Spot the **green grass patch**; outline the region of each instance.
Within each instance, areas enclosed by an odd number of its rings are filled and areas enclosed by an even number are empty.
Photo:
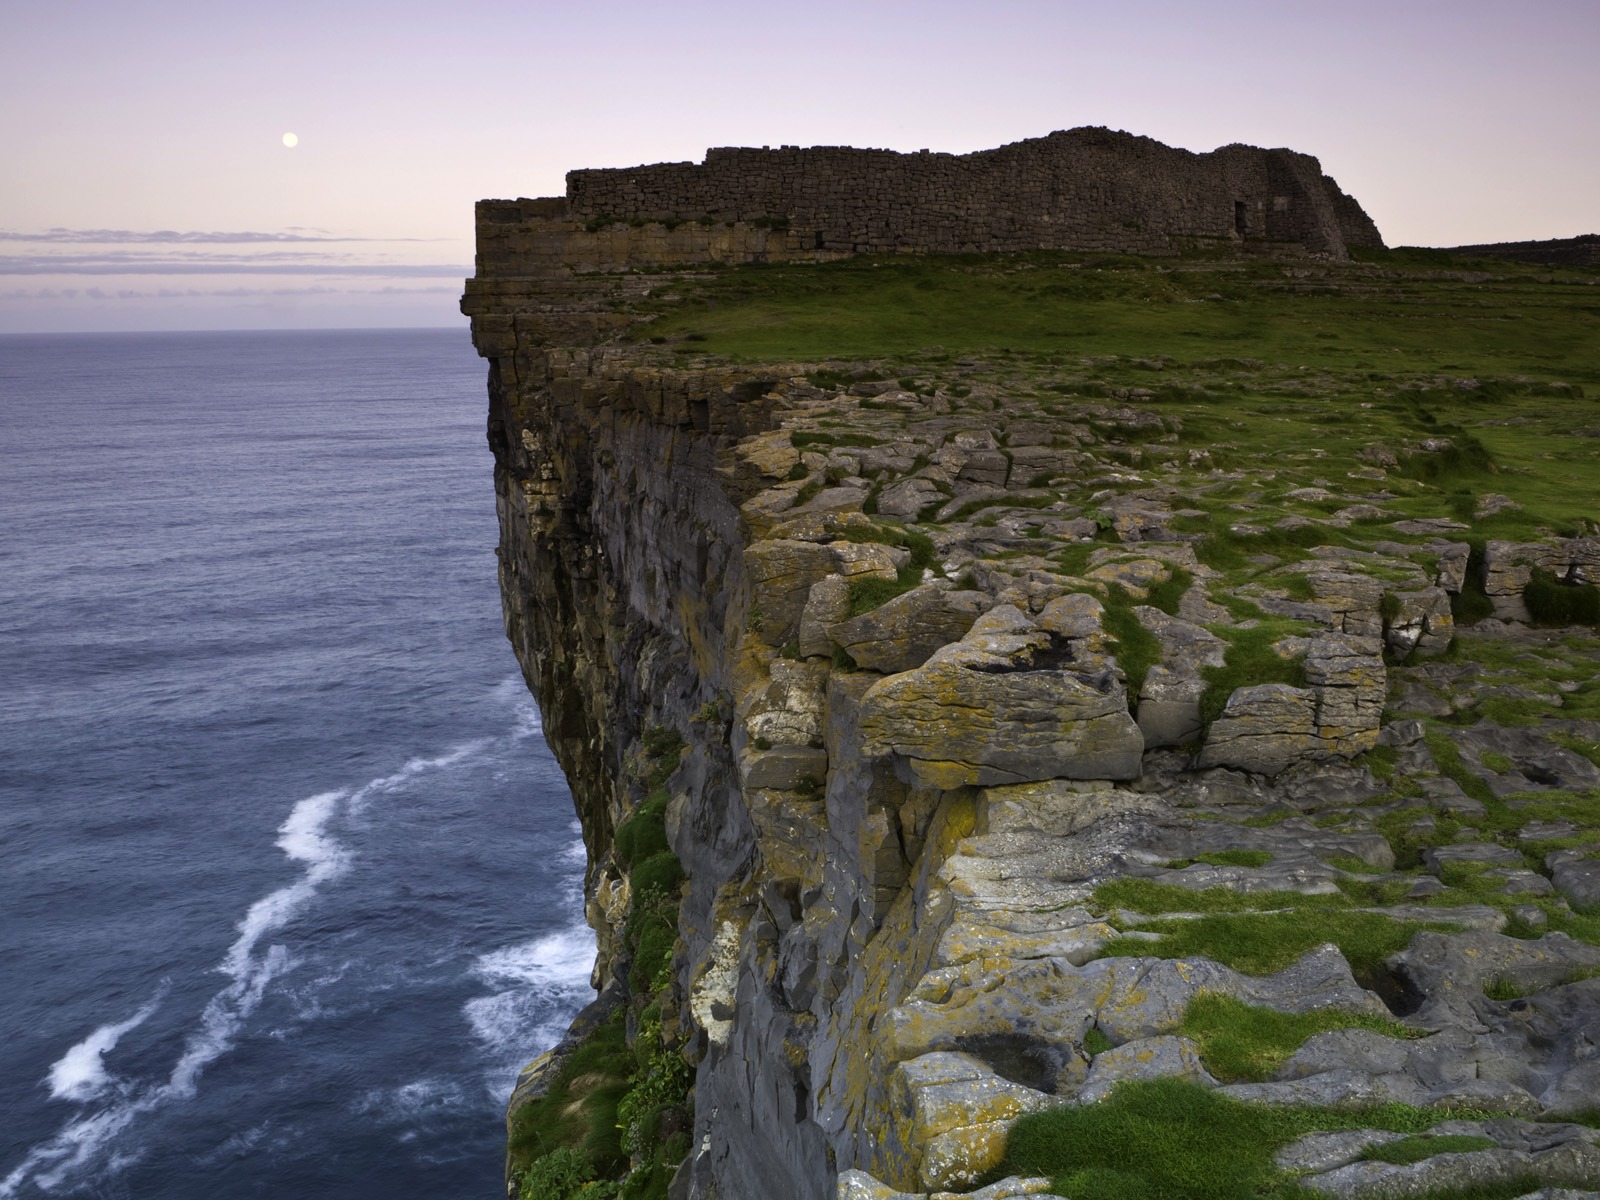
[[[1405,948],[1416,933],[1425,928],[1453,928],[1392,920],[1385,916],[1330,907],[1307,907],[1283,911],[1218,913],[1194,918],[1160,920],[1141,925],[1141,931],[1160,934],[1156,941],[1121,936],[1107,943],[1101,952],[1107,956],[1151,956],[1165,958],[1208,958],[1249,975],[1267,975],[1283,969],[1320,944],[1335,943],[1358,977],[1375,975],[1383,960]]]
[[[1363,1160],[1405,1165],[1416,1163],[1438,1154],[1449,1153],[1463,1153],[1497,1148],[1498,1143],[1486,1137],[1463,1135],[1415,1135],[1395,1141],[1367,1147],[1360,1156]]]
[[[1110,641],[1110,648],[1126,678],[1129,709],[1136,707],[1137,698],[1148,671],[1161,660],[1161,643],[1139,620],[1132,610],[1134,601],[1122,587],[1110,584],[1103,605],[1102,625]]]
[[[1211,631],[1224,637],[1228,643],[1222,667],[1204,667],[1201,672],[1208,684],[1200,702],[1201,719],[1208,726],[1220,716],[1233,692],[1240,687],[1276,683],[1305,687],[1303,658],[1287,658],[1274,650],[1274,643],[1304,630],[1301,622],[1267,619],[1251,628],[1213,627]]]
[[[1307,895],[1294,891],[1280,890],[1245,892],[1222,886],[1198,889],[1130,877],[1121,877],[1098,886],[1091,896],[1091,903],[1101,912],[1124,909],[1147,915],[1181,912],[1222,913],[1245,911],[1264,911],[1302,907],[1350,907],[1350,901],[1339,895]]]
[[[852,580],[849,591],[849,616],[854,617],[872,610],[921,584],[928,569],[938,572],[936,552],[930,536],[919,531],[895,527],[878,526],[871,530],[857,528],[850,531],[849,540],[876,542],[904,547],[911,553],[908,561],[899,568],[894,580],[872,578]]]
[[[1523,998],[1533,993],[1535,989],[1521,985],[1513,977],[1506,975],[1498,975],[1485,982],[1482,993],[1488,998],[1496,1001],[1507,1002]]]
[[[1492,751],[1482,751],[1479,755],[1480,761],[1484,767],[1497,774],[1504,774],[1513,768],[1512,760],[1502,754]]]
[[[1189,571],[1181,567],[1172,566],[1168,579],[1152,584],[1149,588],[1147,597],[1144,603],[1173,616],[1178,615],[1181,599],[1193,584],[1193,576]]]
[[[1535,568],[1523,594],[1523,598],[1535,625],[1553,627],[1581,625],[1593,627],[1600,622],[1600,589],[1591,584],[1574,584],[1558,579],[1547,570]]]
[[[869,448],[881,445],[883,440],[870,435],[816,430],[791,432],[791,445],[797,449],[840,446],[847,447]]]
[[[1265,867],[1273,857],[1271,853],[1263,850],[1230,849],[1198,855],[1193,861],[1215,866],[1232,866],[1252,868]]]
[[[508,1147],[512,1173],[521,1177],[535,1159],[564,1147],[581,1156],[595,1175],[615,1175],[626,1167],[616,1120],[617,1105],[626,1093],[635,1060],[626,1043],[624,1010],[619,1008],[584,1040],[563,1063],[543,1097],[513,1109],[509,1116]],[[550,1167],[550,1174],[570,1173],[571,1161],[564,1160]]]
[[[1362,753],[1355,760],[1358,764],[1366,766],[1374,778],[1382,782],[1388,782],[1394,778],[1398,762],[1398,749],[1392,746],[1377,745]]]
[[[1428,729],[1425,734],[1426,745],[1441,773],[1456,782],[1467,795],[1480,801],[1488,807],[1492,813],[1505,814],[1505,805],[1494,793],[1486,781],[1468,768],[1462,760],[1458,748],[1448,735],[1436,729]]]
[[[1342,1109],[1246,1104],[1183,1081],[1157,1080],[1124,1084],[1098,1105],[1064,1107],[1022,1117],[1011,1130],[1005,1162],[990,1175],[1049,1176],[1054,1193],[1082,1200],[1300,1200],[1306,1193],[1272,1163],[1273,1153],[1296,1138],[1317,1131],[1372,1128],[1410,1134],[1422,1133],[1447,1117],[1465,1115],[1399,1105]],[[1495,1194],[1510,1198],[1525,1192],[1526,1187]]]
[[[1417,1037],[1422,1035],[1396,1022],[1369,1014],[1323,1009],[1296,1014],[1250,1005],[1228,996],[1202,992],[1191,1001],[1179,1031],[1199,1044],[1202,1058],[1211,1074],[1226,1082],[1267,1080],[1306,1040],[1316,1034],[1350,1028],[1366,1029],[1396,1039]]]

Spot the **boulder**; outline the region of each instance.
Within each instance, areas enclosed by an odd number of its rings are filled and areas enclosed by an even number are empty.
[[[810,542],[787,539],[771,539],[753,543],[744,552],[744,568],[751,595],[747,621],[751,630],[770,646],[781,646],[797,635],[801,616],[813,585],[836,571],[834,555],[828,547]]]
[[[1179,745],[1197,738],[1203,729],[1200,705],[1208,684],[1202,673],[1207,668],[1222,667],[1227,643],[1199,625],[1148,606],[1134,608],[1135,617],[1161,642],[1162,656],[1160,664],[1150,669],[1141,685],[1136,718],[1148,748]]]
[[[1329,634],[1309,639],[1287,639],[1278,645],[1281,652],[1303,651],[1307,687],[1298,688],[1283,684],[1257,685],[1236,689],[1210,730],[1199,758],[1199,767],[1228,766],[1270,776],[1299,761],[1352,756],[1376,745],[1387,684],[1377,640],[1340,634]]]
[[[1276,775],[1296,761],[1314,756],[1321,749],[1316,730],[1316,698],[1311,690],[1278,683],[1237,688],[1230,696],[1222,714],[1212,724],[1198,760],[1199,768],[1229,766],[1263,775]]]
[[[831,640],[843,648],[860,667],[891,675],[921,666],[936,650],[963,637],[988,604],[987,596],[977,591],[955,591],[933,584],[923,584],[862,615],[832,625],[827,632]]]
[[[850,606],[850,581],[842,576],[834,575],[813,583],[801,614],[798,637],[799,651],[805,657],[830,656],[835,644],[828,631],[832,626],[848,618]]]
[[[864,752],[873,755],[894,755],[916,785],[943,789],[1063,778],[1090,779],[1130,779],[1138,776],[1144,741],[1127,708],[1125,691],[1112,665],[1097,653],[1073,654],[1074,642],[1041,629],[1014,607],[1004,605],[978,620],[963,639],[936,652],[923,666],[880,680],[864,696],[861,713]]]
[[[1202,1064],[1198,1045],[1188,1038],[1174,1035],[1159,1035],[1126,1043],[1097,1055],[1091,1064],[1086,1082],[1076,1098],[1079,1104],[1095,1103],[1107,1097],[1113,1088],[1125,1081],[1161,1078],[1175,1078],[1214,1088],[1218,1083]]]
[[[1545,858],[1545,864],[1555,889],[1561,892],[1572,905],[1584,909],[1600,907],[1600,859],[1589,856],[1594,852],[1593,846],[1552,852]]]

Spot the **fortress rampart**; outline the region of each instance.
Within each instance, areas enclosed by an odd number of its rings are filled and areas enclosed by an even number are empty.
[[[569,171],[566,197],[483,201],[477,206],[477,280],[614,271],[645,265],[825,260],[860,254],[1012,252],[1041,249],[1170,255],[1192,245],[1230,245],[1245,250],[1345,258],[1351,248],[1384,245],[1373,221],[1307,154],[1233,144],[1202,155],[1104,128],[1079,128],[966,155],[827,147],[724,148],[708,150],[704,162]]]

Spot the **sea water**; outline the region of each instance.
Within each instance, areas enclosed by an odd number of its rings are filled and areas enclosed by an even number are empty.
[[[164,334],[0,338],[0,1197],[468,1198],[499,1194],[505,1100],[521,1064],[551,1044],[586,999],[594,945],[581,917],[582,852],[568,796],[501,628],[496,581],[492,461],[484,443],[484,372],[463,330],[316,333]]]

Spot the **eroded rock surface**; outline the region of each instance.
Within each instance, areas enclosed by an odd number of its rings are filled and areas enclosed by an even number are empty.
[[[1316,1132],[1280,1149],[1278,1163],[1329,1196],[1405,1195],[1530,1179],[1551,1189],[1600,1189],[1593,1128],[1576,1123],[1600,1092],[1600,724],[1585,707],[1600,649],[1592,629],[1530,630],[1526,591],[1539,578],[1584,587],[1600,572],[1596,537],[1472,541],[1454,506],[1403,470],[1450,447],[1431,437],[1272,458],[1189,444],[1184,406],[1144,385],[1169,364],[1081,362],[1023,378],[1023,366],[936,354],[913,365],[783,363],[744,367],[614,337],[630,302],[683,281],[642,271],[612,281],[562,275],[532,304],[513,281],[469,295],[478,347],[488,359],[506,627],[575,795],[589,853],[587,892],[609,1004],[646,1008],[631,973],[639,904],[615,830],[653,801],[684,871],[676,942],[654,1012],[665,1048],[693,1067],[692,1111],[674,1197],[767,1196],[778,1178],[797,1200],[888,1200],[966,1190],[1004,1161],[1007,1132],[1029,1114],[1105,1102],[1135,1080],[1178,1079],[1245,1101],[1324,1106],[1395,1102],[1440,1111],[1430,1134],[1492,1142],[1403,1164],[1372,1157],[1401,1136],[1381,1129]],[[1228,1069],[1194,1012],[1217,1001],[1325,1022],[1253,1076]],[[1050,1180],[1010,1177],[976,1196],[1049,1196]],[[571,1045],[529,1071],[515,1104],[547,1087]],[[1273,386],[1315,398],[1316,380],[1285,366]],[[1262,365],[1205,369],[1255,380]],[[1496,499],[1479,520],[1516,515]]]

